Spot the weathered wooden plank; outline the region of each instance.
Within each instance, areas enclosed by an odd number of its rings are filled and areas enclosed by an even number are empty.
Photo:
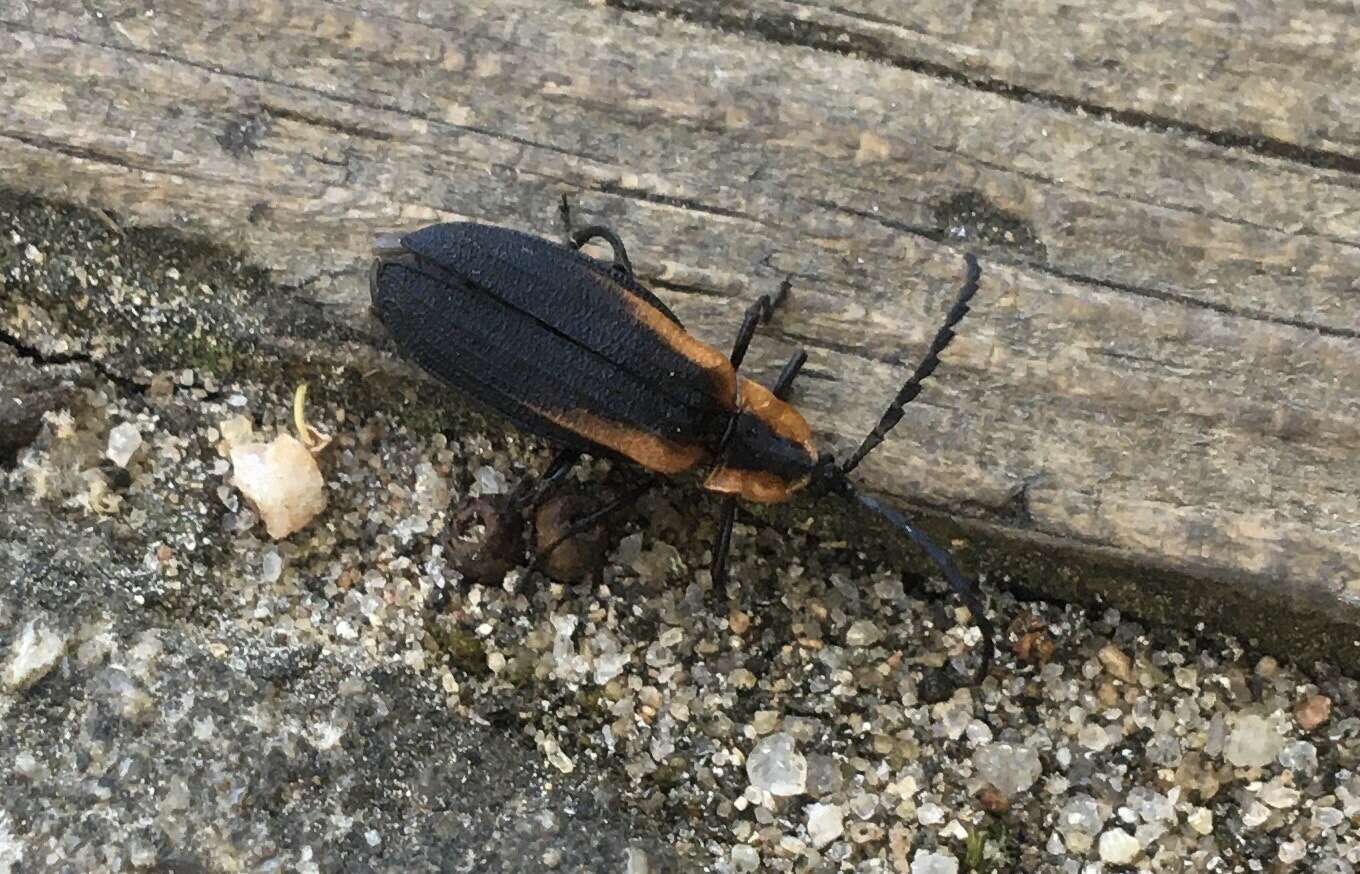
[[[554,234],[558,193],[575,192],[581,214],[617,226],[637,264],[699,336],[725,345],[746,302],[792,273],[796,302],[755,345],[750,366],[768,374],[798,342],[813,350],[799,399],[822,436],[844,446],[876,419],[950,302],[962,247],[979,249],[987,270],[983,296],[922,403],[862,470],[873,486],[917,505],[949,508],[1000,542],[1036,543],[1217,580],[1223,596],[1322,606],[1336,618],[1360,613],[1360,173],[1257,150],[1227,148],[1196,135],[1095,119],[1068,104],[1025,100],[948,76],[643,12],[532,2],[465,2],[435,13],[417,3],[197,2],[103,4],[97,17],[75,2],[44,0],[0,14],[0,171],[15,185],[113,207],[136,221],[178,225],[241,248],[339,319],[363,325],[368,240],[374,232],[458,215]],[[1014,57],[1036,76],[1051,63]]]
[[[1130,4],[1028,0],[1007,3],[874,0],[751,0],[735,4],[682,0],[609,0],[610,6],[670,13],[767,40],[817,46],[961,81],[1019,99],[1045,101],[1134,124],[1166,128],[1222,145],[1235,145],[1324,167],[1360,169],[1360,72],[1355,63],[1355,47],[1360,44],[1360,6],[1352,2],[1239,3],[1169,2]]]

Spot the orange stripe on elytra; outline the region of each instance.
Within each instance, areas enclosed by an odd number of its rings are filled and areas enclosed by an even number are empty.
[[[640,297],[619,288],[620,295],[628,304],[640,322],[655,333],[665,344],[704,371],[712,378],[715,392],[714,400],[724,409],[735,410],[737,402],[737,375],[727,356],[696,338]]]
[[[537,413],[557,425],[595,443],[611,449],[649,469],[664,474],[677,474],[691,469],[703,459],[707,453],[703,445],[678,443],[641,430],[607,420],[580,409],[557,411],[530,407]]]

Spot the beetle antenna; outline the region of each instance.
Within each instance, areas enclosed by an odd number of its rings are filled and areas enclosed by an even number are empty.
[[[981,271],[974,253],[966,253],[964,257],[966,268],[966,277],[957,299],[948,314],[945,323],[937,332],[925,356],[885,412],[879,422],[843,466],[841,471],[848,473],[858,466],[865,456],[876,448],[903,417],[904,409],[919,394],[923,382],[932,374],[939,363],[939,355],[949,344],[955,335],[954,328],[969,311],[969,303],[978,288]]]
[[[939,546],[902,514],[870,495],[859,493],[847,480],[843,480],[841,486],[843,493],[874,513],[915,542],[936,564],[960,600],[969,610],[982,635],[981,661],[974,676],[974,683],[980,683],[990,669],[994,648],[994,629],[985,612],[976,581],[961,572],[948,551]]]

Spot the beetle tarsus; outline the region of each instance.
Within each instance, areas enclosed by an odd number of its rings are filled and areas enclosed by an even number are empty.
[[[573,224],[572,219],[572,210],[567,194],[563,193],[560,199],[558,211],[564,232],[564,240],[570,247],[572,239]]]
[[[571,247],[578,250],[588,243],[595,239],[602,239],[609,243],[613,252],[613,263],[616,268],[621,268],[627,278],[633,278],[633,268],[622,241],[612,230],[605,226],[599,225],[592,225],[575,232],[571,238]]]

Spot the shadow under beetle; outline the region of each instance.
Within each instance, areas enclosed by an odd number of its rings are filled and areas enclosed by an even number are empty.
[[[958,297],[922,360],[857,450],[840,465],[814,445],[809,424],[786,400],[807,355],[801,349],[791,357],[770,389],[737,373],[756,330],[789,295],[787,279],[773,297],[762,295],[747,311],[729,356],[691,336],[670,309],[637,280],[621,239],[607,227],[594,225],[573,232],[565,196],[560,209],[567,231],[567,245],[511,230],[474,223],[447,223],[377,240],[370,282],[372,305],[402,353],[437,377],[504,415],[520,428],[563,446],[524,501],[536,505],[585,453],[625,459],[663,476],[699,471],[703,489],[724,496],[712,571],[715,586],[724,586],[737,500],[782,503],[803,489],[840,495],[875,513],[926,551],[971,613],[984,638],[977,677],[989,670],[994,634],[972,581],[961,573],[948,553],[895,509],[856,489],[847,475],[885,438],[935,369],[978,287],[981,271],[973,254],[965,254],[966,276]],[[651,477],[639,487],[577,521],[543,553],[639,496],[657,482]],[[614,250],[611,264],[586,256],[579,249],[598,238]]]

